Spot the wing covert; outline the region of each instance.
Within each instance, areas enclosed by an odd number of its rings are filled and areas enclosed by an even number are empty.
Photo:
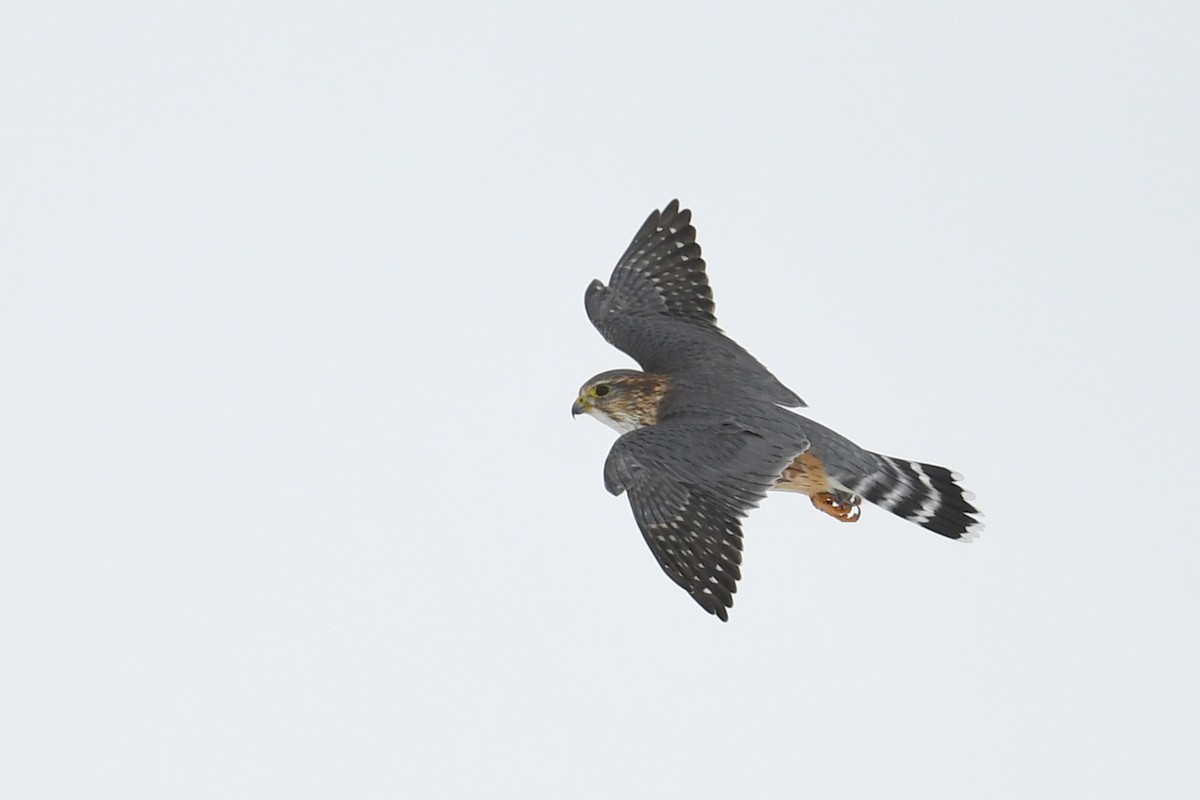
[[[615,443],[605,464],[605,485],[612,494],[627,493],[637,525],[663,571],[707,611],[726,621],[740,575],[742,544],[741,518],[762,499],[788,464],[808,446],[804,439],[766,435],[728,420],[724,422],[673,420],[627,433]]]

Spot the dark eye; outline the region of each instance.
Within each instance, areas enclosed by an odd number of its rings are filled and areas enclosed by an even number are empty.
[[[601,384],[595,387],[594,392],[597,397],[602,397],[606,395],[610,392],[611,388],[610,386]]]

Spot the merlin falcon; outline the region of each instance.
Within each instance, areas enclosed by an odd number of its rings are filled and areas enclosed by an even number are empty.
[[[643,371],[624,369],[601,372],[582,385],[571,414],[588,414],[620,432],[602,470],[606,489],[614,495],[627,494],[635,520],[662,570],[705,610],[726,622],[740,575],[743,517],[772,490],[804,493],[817,509],[843,522],[858,521],[863,499],[949,539],[968,541],[983,528],[971,494],[960,486],[961,476],[943,467],[886,456],[863,449],[836,432],[787,409],[807,405],[716,325],[713,298],[690,213],[675,201],[650,214],[615,267],[608,286],[595,279],[585,291],[585,307],[590,320],[607,341],[636,360]]]

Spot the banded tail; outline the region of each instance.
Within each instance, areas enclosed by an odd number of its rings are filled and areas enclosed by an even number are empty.
[[[881,466],[880,470],[872,474],[842,481],[846,488],[894,514],[951,539],[972,540],[983,528],[980,511],[972,505],[973,495],[959,484],[962,476],[943,467],[904,460],[875,454]]]

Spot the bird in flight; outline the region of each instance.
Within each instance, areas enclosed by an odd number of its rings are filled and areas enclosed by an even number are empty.
[[[817,509],[845,523],[859,520],[862,499],[950,539],[968,540],[983,528],[971,494],[960,486],[961,476],[943,467],[895,458],[865,450],[831,429],[787,409],[807,405],[716,325],[712,294],[690,212],[674,200],[664,210],[651,213],[619,260],[607,285],[595,279],[584,293],[587,315],[606,340],[636,360],[643,371],[620,369],[600,373],[582,384],[571,413],[590,415],[621,433],[604,463],[604,484],[611,494],[627,493],[636,523],[663,571],[704,609],[726,622],[740,575],[743,517],[772,490],[806,494]]]

